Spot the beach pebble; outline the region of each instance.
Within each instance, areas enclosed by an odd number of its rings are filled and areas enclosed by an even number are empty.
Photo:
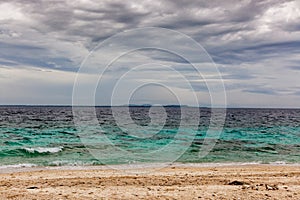
[[[254,185],[250,188],[253,190],[259,190],[259,189],[258,185]]]
[[[229,185],[243,185],[247,184],[247,183],[240,181],[235,181],[237,180],[230,182]]]
[[[32,187],[28,187],[27,189],[38,189],[38,187],[34,186],[30,186]]]
[[[271,185],[265,184],[266,191],[267,190],[278,190],[278,186],[276,185]]]
[[[248,189],[252,186],[248,185],[244,185],[243,184],[242,189]]]

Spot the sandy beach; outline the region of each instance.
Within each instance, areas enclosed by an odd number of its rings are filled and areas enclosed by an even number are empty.
[[[242,199],[300,199],[300,166],[274,165],[243,165],[241,166],[217,166],[213,167],[193,166],[172,166],[147,173],[137,173],[112,169],[92,168],[82,169],[63,169],[59,168],[43,169],[31,169],[30,171],[16,172],[9,172],[0,174],[0,199]]]

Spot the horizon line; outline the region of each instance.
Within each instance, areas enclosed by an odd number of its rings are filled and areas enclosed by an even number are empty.
[[[18,107],[22,107],[20,106],[27,107],[156,107],[160,106],[169,107],[178,107],[197,108],[213,108],[228,109],[237,108],[250,109],[248,108],[257,109],[300,109],[300,107],[276,107],[250,106],[236,106],[220,107],[202,106],[185,105],[173,104],[165,104],[161,105],[153,104],[139,104],[119,105],[80,105],[60,104],[0,104],[0,107],[6,107],[4,106],[10,107],[14,107],[12,106]]]

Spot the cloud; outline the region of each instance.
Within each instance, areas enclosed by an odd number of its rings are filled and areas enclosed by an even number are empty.
[[[288,66],[289,69],[295,70],[297,70],[295,71],[300,70],[300,65],[298,66]]]
[[[78,67],[75,68],[73,62],[68,58],[61,56],[55,55],[51,55],[51,53],[48,49],[40,47],[29,45],[25,45],[11,44],[3,42],[0,42],[0,55],[1,59],[5,59],[7,61],[0,61],[0,64],[7,66],[13,67],[20,66],[18,67],[26,66],[30,66],[41,67],[51,69],[58,69],[66,71],[76,71]]]
[[[299,107],[298,91],[294,86],[299,86],[299,82],[300,42],[299,32],[300,28],[300,6],[298,2],[290,0],[258,1],[252,0],[206,1],[182,0],[150,1],[145,0],[137,2],[114,0],[94,1],[72,0],[57,1],[35,0],[31,1],[13,0],[5,0],[0,2],[0,69],[23,70],[30,72],[34,68],[41,70],[46,70],[34,75],[41,77],[55,77],[55,75],[49,75],[46,71],[60,72],[66,75],[77,71],[82,61],[96,45],[115,34],[128,29],[149,26],[170,28],[188,35],[204,47],[218,66],[229,94],[238,99],[240,93],[241,105],[245,102],[249,103],[247,99],[243,99],[242,96],[253,95],[254,102],[257,95],[266,94],[265,102],[283,93],[292,99],[289,104]],[[201,80],[192,68],[188,67],[189,63],[178,55],[150,50],[137,52],[120,59],[116,65],[108,70],[107,77],[113,77],[117,74],[126,72],[138,63],[153,63],[157,62],[171,66],[179,72],[185,75],[194,85],[196,91],[205,91],[205,87],[200,84]],[[159,43],[163,45],[171,45],[167,41],[156,41],[160,33],[144,35],[132,35],[137,46],[147,41],[149,45]],[[188,52],[193,58],[193,62],[208,62],[193,52],[190,46],[175,41],[172,46],[180,52]],[[72,82],[69,78],[70,83],[59,82],[63,88],[68,88],[68,92],[64,91],[66,97],[63,103],[69,103]],[[187,93],[188,88],[180,87],[180,83],[176,83],[176,77],[172,77],[166,81]],[[161,77],[168,77],[168,71],[161,67],[156,67],[155,70],[160,72]],[[1,84],[8,87],[10,83],[6,79]],[[13,102],[12,98],[8,99],[0,103],[6,103]],[[112,55],[113,51],[106,51],[106,55]],[[126,41],[119,41],[120,44],[127,45]],[[257,106],[265,104],[257,100]],[[229,96],[229,101],[237,101]],[[45,90],[51,90],[45,84]],[[139,80],[148,76],[143,75]],[[211,80],[217,78],[212,75]],[[1,77],[7,76],[1,73]],[[6,96],[10,95],[8,90]],[[170,34],[169,39],[173,39]],[[21,101],[22,97],[18,97]]]
[[[258,88],[255,89],[247,89],[242,91],[244,92],[255,93],[260,94],[273,95],[277,93],[272,89]]]

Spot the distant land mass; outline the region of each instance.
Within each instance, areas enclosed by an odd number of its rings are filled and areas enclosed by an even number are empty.
[[[159,106],[168,107],[190,107],[187,105],[182,105],[172,104],[168,105],[170,104],[165,105],[153,104],[154,105],[150,104],[130,104],[128,105],[124,105],[122,106],[135,107],[161,107]]]

